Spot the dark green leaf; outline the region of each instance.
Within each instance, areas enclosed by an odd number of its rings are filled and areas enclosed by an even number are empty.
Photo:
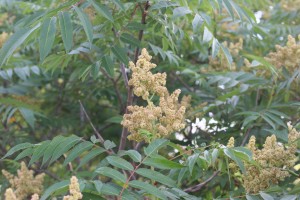
[[[163,184],[170,187],[176,187],[176,182],[170,178],[156,171],[151,170],[149,169],[141,168],[137,170],[136,173],[140,175],[150,179],[150,180],[154,180]]]
[[[40,199],[41,200],[45,200],[52,195],[55,191],[59,190],[64,189],[67,191],[69,188],[70,181],[69,180],[65,180],[60,182],[59,182],[52,185],[46,189]]]
[[[19,160],[25,157],[30,156],[31,156],[34,150],[34,148],[28,148],[26,149],[19,154],[14,160],[18,161]]]
[[[167,200],[166,196],[158,189],[155,187],[147,183],[141,181],[135,180],[131,181],[130,180],[129,185],[132,187],[137,188],[143,190],[147,193],[156,196],[154,197],[158,197],[160,199]]]
[[[110,56],[106,55],[104,57],[103,55],[101,66],[103,66],[107,73],[112,77],[114,77],[114,65],[112,60]]]
[[[46,140],[48,141],[44,141],[36,145],[38,147],[35,147],[34,151],[29,163],[29,167],[31,165],[43,156],[45,151],[50,143],[52,141]]]
[[[108,177],[112,178],[114,180],[119,181],[123,183],[127,182],[126,181],[126,177],[118,171],[114,169],[107,167],[103,167],[96,169],[96,171],[95,172]]]
[[[128,60],[128,56],[127,58],[126,51],[124,49],[119,46],[115,45],[117,46],[113,46],[111,49],[113,53],[120,61],[126,65],[127,65],[129,61]]]
[[[100,147],[96,148],[92,150],[86,155],[82,158],[77,168],[76,167],[76,171],[82,166],[84,165],[92,159],[106,151],[106,150]]]
[[[141,46],[141,44],[139,40],[132,36],[132,34],[124,33],[120,36],[121,41],[125,42],[126,43],[130,44],[134,46],[139,47]]]
[[[74,147],[70,153],[65,160],[63,164],[65,166],[70,162],[71,162],[82,153],[85,151],[87,151],[93,147],[93,143],[92,143],[88,141],[83,141],[85,142],[80,143]]]

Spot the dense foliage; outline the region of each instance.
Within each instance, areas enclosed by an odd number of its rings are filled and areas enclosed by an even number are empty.
[[[99,199],[267,199],[300,199],[299,125],[300,23],[300,2],[296,0],[203,0],[149,1],[141,0],[131,1],[115,0],[109,1],[85,0],[53,1],[35,0],[26,1],[10,0],[0,0],[0,82],[0,115],[1,119],[0,138],[1,198],[8,199]]]

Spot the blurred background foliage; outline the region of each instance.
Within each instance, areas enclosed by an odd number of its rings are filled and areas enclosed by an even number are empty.
[[[11,147],[24,142],[37,143],[59,136],[68,136],[73,134],[88,140],[94,133],[90,121],[104,138],[119,145],[122,128],[120,123],[126,108],[127,90],[125,86],[124,72],[130,77],[130,72],[127,66],[129,60],[134,61],[141,48],[147,48],[158,67],[154,70],[167,73],[167,86],[171,92],[180,87],[183,94],[192,96],[191,107],[188,111],[187,128],[172,135],[171,141],[189,148],[209,145],[226,144],[230,137],[234,137],[236,146],[244,146],[252,135],[256,136],[258,145],[262,146],[266,137],[275,134],[280,142],[287,142],[288,132],[286,123],[290,120],[297,129],[299,122],[299,64],[300,46],[298,38],[300,31],[300,2],[295,0],[222,0],[130,1],[117,0],[109,1],[83,0],[58,1],[32,0],[28,1],[0,0],[0,62],[2,66],[0,72],[0,115],[1,119],[0,138],[0,157],[4,156]],[[37,163],[35,167],[36,171],[46,171],[51,178],[46,178],[48,185],[56,179],[69,177],[68,169],[58,162],[49,169],[39,169],[41,163]],[[216,185],[207,186],[200,194],[205,199],[209,199],[237,194],[231,186],[226,185],[227,177],[218,177],[223,183],[224,191],[211,193],[211,188],[217,188]],[[0,162],[0,167],[14,172],[19,166],[17,162],[9,159]],[[202,174],[184,184],[190,185],[198,179]],[[142,102],[140,98],[134,98],[134,105]],[[133,148],[132,144],[127,142],[126,150]],[[6,182],[1,178],[2,189],[4,190]],[[90,170],[91,165],[83,168],[86,173]]]

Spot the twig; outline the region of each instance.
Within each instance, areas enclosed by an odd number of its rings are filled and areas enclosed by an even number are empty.
[[[182,80],[180,76],[179,77],[176,73],[172,73],[173,76],[186,88],[189,92],[193,92],[193,91],[187,83]]]
[[[100,133],[99,133],[91,121],[91,120],[84,107],[81,101],[79,99],[79,103],[82,109],[82,110],[84,113],[86,117],[94,131],[101,144],[104,144],[104,140]]]
[[[249,128],[246,133],[241,144],[241,146],[245,146],[246,142],[247,141],[251,131],[251,128]]]
[[[127,136],[128,136],[128,129],[125,127],[123,127],[120,142],[119,147],[119,151],[125,149]],[[133,104],[133,88],[127,85],[127,94],[128,93],[126,105],[126,109],[125,114],[129,113],[127,108]],[[146,24],[146,19],[148,10],[150,6],[150,4],[148,0],[145,4],[142,15],[141,24]],[[136,63],[138,59],[139,52],[139,48],[137,47],[135,52],[135,56],[134,61]],[[141,42],[143,35],[144,31],[140,29],[138,38]],[[124,73],[124,78],[125,83],[126,85],[126,81],[128,85],[128,78],[126,73]],[[121,71],[123,66],[124,68],[123,70],[125,69],[125,68],[126,67],[121,64]]]
[[[215,171],[212,175],[212,176],[208,178],[208,179],[201,183],[190,187],[183,190],[186,192],[195,192],[199,190],[207,184],[221,172],[219,171]]]

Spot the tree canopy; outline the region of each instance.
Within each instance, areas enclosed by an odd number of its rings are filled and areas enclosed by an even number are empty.
[[[182,0],[166,1],[86,0],[52,1],[38,0],[23,1],[13,0],[0,0],[0,117],[1,121],[0,136],[0,190],[1,198],[9,200],[38,199],[138,199],[244,199],[251,200],[300,199],[300,163],[299,159],[300,133],[299,91],[300,57],[300,0]]]

